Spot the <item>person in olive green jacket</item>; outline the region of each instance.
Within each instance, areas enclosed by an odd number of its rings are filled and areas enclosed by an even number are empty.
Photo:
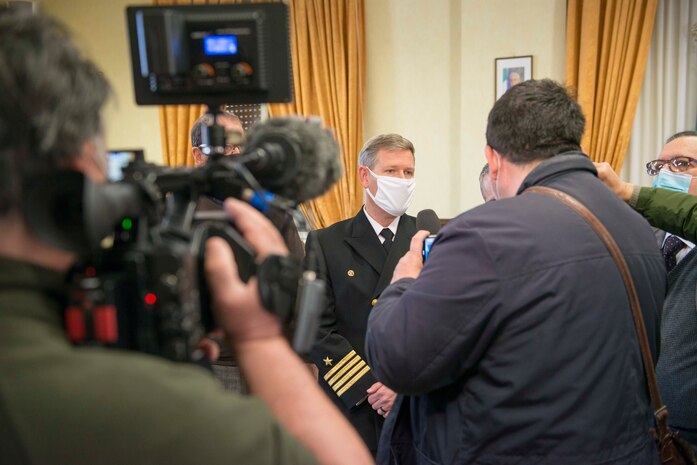
[[[595,163],[599,178],[622,199],[643,216],[654,227],[682,237],[693,242],[697,242],[697,195],[661,188],[643,187],[624,181],[614,172],[608,163]]]
[[[657,158],[646,165],[648,174],[654,177],[653,188],[638,187],[623,181],[605,164],[598,164],[599,175],[608,186],[659,230],[656,235],[665,260],[668,287],[661,318],[661,351],[656,363],[656,374],[662,398],[669,410],[669,425],[697,449],[697,338],[697,304],[695,286],[697,279],[697,250],[694,243],[697,238],[697,131],[681,131],[669,137]]]
[[[283,338],[278,320],[261,306],[255,281],[241,282],[229,246],[219,238],[207,242],[205,266],[219,326],[223,329],[255,396],[242,397],[224,392],[210,373],[198,367],[138,353],[69,344],[61,324],[66,298],[66,273],[77,258],[28,226],[25,214],[35,206],[26,200],[27,188],[42,175],[54,176],[65,170],[78,171],[94,181],[105,181],[106,162],[100,114],[110,86],[94,65],[79,54],[62,26],[44,16],[0,13],[0,287],[0,461],[3,465],[26,464],[248,464],[368,464],[372,460],[361,440],[317,386],[306,367]],[[230,199],[224,208],[260,258],[289,253],[275,228],[249,206]]]

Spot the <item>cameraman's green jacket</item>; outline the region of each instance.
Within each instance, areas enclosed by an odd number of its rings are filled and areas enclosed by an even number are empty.
[[[281,428],[261,401],[251,397],[240,397],[226,393],[204,369],[132,352],[94,348],[76,348],[69,344],[63,331],[61,317],[65,292],[64,275],[0,257],[0,462],[5,465],[24,464],[54,464],[58,465],[217,464],[311,464],[316,463],[305,450]]]

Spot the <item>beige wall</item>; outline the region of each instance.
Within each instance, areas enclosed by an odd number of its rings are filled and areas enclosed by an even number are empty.
[[[162,163],[162,148],[158,113],[156,107],[138,107],[135,103],[131,73],[125,14],[125,5],[149,3],[147,1],[109,0],[43,0],[40,4],[42,9],[67,24],[81,50],[94,61],[105,74],[113,87],[114,95],[104,114],[106,129],[107,148],[143,148],[149,161]]]
[[[432,208],[442,217],[452,217],[482,202],[478,184],[478,174],[485,161],[484,154],[486,118],[494,100],[494,58],[533,54],[533,73],[535,78],[548,77],[562,81],[564,68],[565,0],[434,0],[427,2],[420,0],[366,0],[367,92],[365,138],[381,132],[398,132],[414,142],[417,153],[417,195],[410,212],[415,213],[424,208]]]
[[[450,126],[453,106],[458,89],[456,78],[459,71],[458,41],[451,36],[451,2],[447,0],[366,0],[366,12],[367,75],[365,135],[366,139],[380,133],[397,132],[415,144],[417,173],[417,193],[410,212],[432,207],[441,217],[456,210],[458,194],[453,192],[452,173],[457,169]]]

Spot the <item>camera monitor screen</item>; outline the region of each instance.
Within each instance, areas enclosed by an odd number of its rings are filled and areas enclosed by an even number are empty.
[[[214,35],[205,37],[203,40],[204,48],[204,53],[209,56],[214,55],[235,55],[238,53],[237,36],[233,35],[224,35],[220,36]]]
[[[290,48],[288,5],[280,2],[209,5],[129,6],[127,11],[132,67],[136,100],[141,105],[199,104],[216,105],[231,103],[240,104],[283,103],[292,101],[292,71]]]
[[[112,182],[117,182],[123,179],[124,174],[123,173],[125,167],[131,162],[140,161],[144,161],[144,154],[143,150],[123,149],[118,150],[108,150],[108,179]]]

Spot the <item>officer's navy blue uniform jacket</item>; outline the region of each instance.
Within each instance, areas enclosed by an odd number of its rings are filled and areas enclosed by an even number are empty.
[[[519,195],[527,186],[542,185],[557,188],[577,198],[599,217],[618,243],[629,266],[638,291],[655,360],[658,348],[659,315],[666,287],[664,263],[648,223],[598,181],[592,162],[581,153],[561,154],[542,163],[528,175],[516,197],[492,202],[464,213],[443,228],[418,279],[403,279],[386,288],[370,316],[366,339],[368,360],[379,380],[402,394],[400,412],[393,409],[385,423],[377,463],[410,463],[394,461],[394,454],[411,455],[411,464],[556,464],[570,465],[651,464],[658,460],[649,432],[649,404],[639,346],[625,288],[615,263],[591,227],[574,211],[557,200],[538,194]],[[412,449],[397,443],[412,434]]]
[[[307,240],[308,262],[319,261],[320,274],[328,283],[328,303],[322,314],[316,343],[312,351],[312,359],[318,367],[320,385],[335,404],[347,417],[372,452],[376,453],[383,420],[366,400],[366,390],[377,381],[365,359],[364,347],[368,316],[381,293],[390,282],[396,262],[409,250],[410,241],[416,230],[415,218],[406,214],[401,216],[389,254],[384,249],[362,208],[355,217],[337,223],[325,229],[310,232]]]

